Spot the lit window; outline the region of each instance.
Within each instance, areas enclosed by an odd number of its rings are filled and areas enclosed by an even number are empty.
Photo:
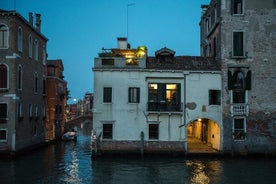
[[[237,32],[233,32],[233,57],[243,57],[245,56],[244,51],[244,32],[240,31],[235,31]]]
[[[5,48],[4,49],[8,48],[8,27],[4,25],[0,25],[0,49],[1,49]]]
[[[7,89],[8,87],[8,67],[6,65],[2,64],[0,64],[0,89]]]
[[[159,135],[159,124],[149,124],[149,139],[157,139],[158,141]]]
[[[140,88],[132,87],[130,87],[129,90],[129,95],[128,102],[131,103],[139,103],[140,101]]]
[[[22,29],[20,26],[18,29],[18,44],[17,42],[18,46],[17,44],[18,48],[18,51],[22,52],[23,46],[23,36]]]
[[[103,139],[112,139],[113,135],[113,124],[103,124]]]
[[[112,88],[110,87],[104,87],[103,90],[103,102],[106,103],[111,103],[112,101]]]

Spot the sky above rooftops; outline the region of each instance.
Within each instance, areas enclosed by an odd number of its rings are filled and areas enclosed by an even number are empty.
[[[210,0],[126,0],[0,0],[0,9],[9,10],[15,10],[27,20],[29,12],[37,13],[41,14],[42,25],[41,26],[41,32],[49,39],[47,46],[48,59],[62,59],[64,67],[64,73],[65,79],[68,83],[68,88],[70,91],[70,96],[80,100],[86,92],[93,92],[93,76],[92,69],[95,57],[101,52],[103,47],[108,49],[117,47],[117,37],[126,37],[128,34],[128,41],[133,49],[143,45],[148,48],[148,55],[153,56],[156,50],[166,47],[176,52],[176,55],[200,56],[200,34],[199,23],[201,15],[201,4],[210,4]]]

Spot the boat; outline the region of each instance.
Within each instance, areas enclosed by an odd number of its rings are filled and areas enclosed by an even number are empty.
[[[77,139],[77,131],[76,130],[72,130],[67,132],[62,136],[62,140],[67,141],[76,141]]]

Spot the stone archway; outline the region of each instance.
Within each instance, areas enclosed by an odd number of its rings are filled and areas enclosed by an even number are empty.
[[[216,152],[220,150],[220,128],[218,124],[214,121],[210,119],[206,118],[199,118],[194,120],[187,124],[186,128],[187,144],[187,151],[193,153],[211,153]]]

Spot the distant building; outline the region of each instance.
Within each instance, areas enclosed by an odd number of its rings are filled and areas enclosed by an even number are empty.
[[[47,140],[51,140],[60,139],[64,132],[66,119],[65,112],[66,108],[66,104],[67,98],[66,100],[67,92],[67,83],[64,79],[63,73],[64,69],[63,65],[62,60],[48,60],[47,63],[47,97],[46,120],[46,138]]]
[[[268,0],[264,1],[256,0],[212,0],[209,5],[202,5],[202,15],[200,23],[201,33],[201,55],[213,57],[220,63],[222,72],[222,113],[223,123],[221,128],[223,144],[223,149],[225,152],[256,153],[275,153],[276,147],[276,97],[275,93],[276,89],[276,51],[276,8],[274,0]]]
[[[193,136],[211,144],[212,148],[218,150],[222,150],[220,127],[222,127],[221,104],[221,72],[219,67],[214,59],[210,57],[182,56],[176,56],[174,51],[165,47],[155,52],[155,56],[147,56],[147,51],[146,47],[139,47],[136,49],[129,48],[126,39],[118,38],[118,48],[108,50],[104,49],[95,60],[93,71],[94,77],[93,130],[99,138],[100,142],[99,151],[103,153],[108,152],[140,152],[142,148],[143,152],[182,154],[188,150],[189,145],[187,144],[189,136]]]
[[[44,142],[45,138],[45,107],[46,91],[45,87],[46,81],[46,49],[47,39],[41,32],[41,23],[40,14],[35,14],[35,21],[32,13],[29,13],[29,21],[25,20],[21,15],[14,11],[8,11],[0,10],[0,152],[15,152],[34,145]]]
[[[92,114],[93,100],[93,93],[86,92],[84,97],[83,100],[83,114],[85,115]]]

